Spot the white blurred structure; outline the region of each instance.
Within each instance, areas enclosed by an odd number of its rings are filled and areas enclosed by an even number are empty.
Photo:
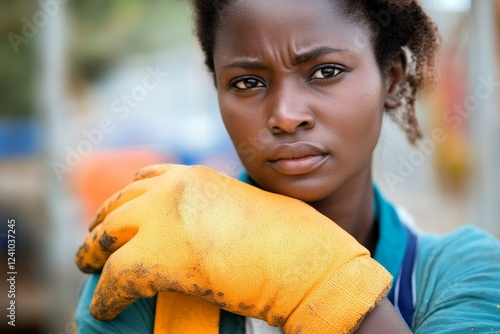
[[[495,0],[473,1],[471,11],[470,48],[470,70],[473,74],[471,84],[471,91],[477,95],[479,104],[477,111],[471,115],[473,147],[475,148],[474,189],[474,212],[475,222],[481,227],[500,238],[500,180],[499,176],[500,168],[500,73],[498,68],[500,52],[499,45],[500,36],[495,25]],[[493,94],[489,98],[484,99],[475,92],[475,88],[482,85]],[[485,86],[484,81],[491,84]]]

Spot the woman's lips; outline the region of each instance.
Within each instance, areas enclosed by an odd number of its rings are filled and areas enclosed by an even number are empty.
[[[327,160],[328,156],[321,147],[307,142],[296,142],[292,143],[287,143],[279,146],[271,152],[270,158],[268,161],[271,167],[280,173],[288,175],[296,175],[309,173],[316,169],[323,164],[323,162]]]
[[[308,155],[302,157],[281,159],[268,161],[272,168],[283,174],[290,175],[297,175],[309,173],[316,169],[327,159],[327,155]]]

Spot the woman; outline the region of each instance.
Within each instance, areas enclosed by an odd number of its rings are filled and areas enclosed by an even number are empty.
[[[155,320],[155,332],[246,333],[332,333],[341,332],[376,333],[455,333],[469,331],[500,332],[500,247],[497,241],[471,226],[443,237],[416,234],[407,226],[372,184],[371,157],[379,136],[384,111],[404,128],[412,144],[421,137],[414,113],[415,94],[432,71],[438,36],[433,24],[416,1],[279,0],[227,1],[194,1],[197,31],[209,70],[214,74],[221,116],[246,171],[243,184],[202,167],[154,166],[140,171],[135,182],[107,201],[98,215],[85,242],[77,254],[76,262],[85,272],[97,272],[104,266],[102,277],[92,276],[85,287],[75,316],[81,332],[152,332]]]

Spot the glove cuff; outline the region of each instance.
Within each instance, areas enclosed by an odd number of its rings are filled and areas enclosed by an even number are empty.
[[[288,318],[284,326],[285,333],[351,333],[355,331],[369,312],[377,306],[390,290],[392,277],[380,264],[367,255],[357,257],[345,264],[340,268],[333,270],[328,274],[326,278],[313,288]]]

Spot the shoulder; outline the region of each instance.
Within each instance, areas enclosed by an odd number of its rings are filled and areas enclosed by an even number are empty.
[[[466,226],[444,236],[428,235],[421,235],[417,257],[417,264],[415,276],[417,295],[413,326],[417,333],[459,333],[463,331],[500,331],[500,274],[500,242],[485,232],[473,226]]]
[[[449,271],[448,281],[452,280],[457,276],[466,275],[470,274],[469,270],[473,268],[480,268],[487,264],[499,263],[500,259],[500,242],[484,231],[474,226],[465,226],[451,233],[441,236],[429,234],[423,234],[420,238],[419,248],[417,258],[418,266],[423,270],[443,273]],[[467,269],[467,274],[464,270]]]
[[[153,333],[154,318],[156,303],[156,298],[142,298],[137,301],[125,309],[118,317],[111,321],[100,321],[92,317],[89,312],[89,308],[92,297],[100,275],[95,274],[89,276],[85,283],[81,292],[74,316],[78,329],[78,333]]]

